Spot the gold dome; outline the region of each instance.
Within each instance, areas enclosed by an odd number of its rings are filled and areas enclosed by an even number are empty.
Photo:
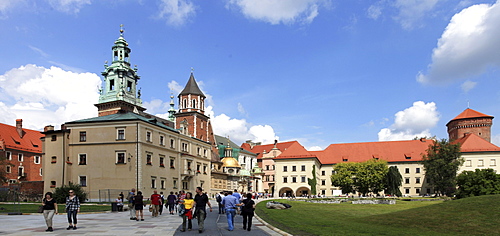
[[[241,167],[236,159],[232,157],[225,157],[221,160],[223,164],[222,168],[223,167],[236,167],[241,168]]]

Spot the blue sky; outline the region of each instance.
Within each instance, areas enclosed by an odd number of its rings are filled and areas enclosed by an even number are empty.
[[[218,1],[186,0],[39,0],[1,0],[0,5],[0,101],[1,123],[15,124],[15,119],[23,118],[25,127],[40,130],[47,124],[58,126],[65,122],[97,115],[94,105],[97,101],[104,61],[111,61],[111,47],[119,35],[120,24],[124,25],[124,36],[132,50],[130,63],[137,64],[144,105],[149,113],[162,116],[167,113],[170,93],[176,96],[186,83],[192,68],[200,87],[208,97],[207,110],[211,117],[216,135],[228,136],[238,144],[249,139],[271,144],[276,137],[281,141],[296,140],[310,150],[322,149],[333,143],[412,139],[416,136],[434,136],[447,139],[446,123],[468,107],[488,115],[499,116],[500,16],[500,1],[404,0],[349,1],[323,0],[222,0]],[[500,126],[493,124],[492,141],[500,145]]]

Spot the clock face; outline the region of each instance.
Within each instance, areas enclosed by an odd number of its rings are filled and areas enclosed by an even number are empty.
[[[229,173],[233,173],[235,171],[233,169],[229,169],[228,171]]]

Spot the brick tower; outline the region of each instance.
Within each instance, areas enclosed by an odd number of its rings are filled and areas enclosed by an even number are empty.
[[[447,123],[447,128],[449,136],[449,140],[452,141],[462,137],[466,134],[473,133],[484,139],[489,142],[491,142],[491,131],[492,121],[494,117],[476,111],[468,108],[465,110],[456,117]]]

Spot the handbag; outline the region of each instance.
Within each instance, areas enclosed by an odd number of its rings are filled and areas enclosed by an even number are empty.
[[[43,213],[43,209],[44,211],[43,206],[39,206],[38,210],[36,211],[39,213]]]
[[[152,212],[153,210],[153,206],[151,204],[149,207],[149,212]]]

